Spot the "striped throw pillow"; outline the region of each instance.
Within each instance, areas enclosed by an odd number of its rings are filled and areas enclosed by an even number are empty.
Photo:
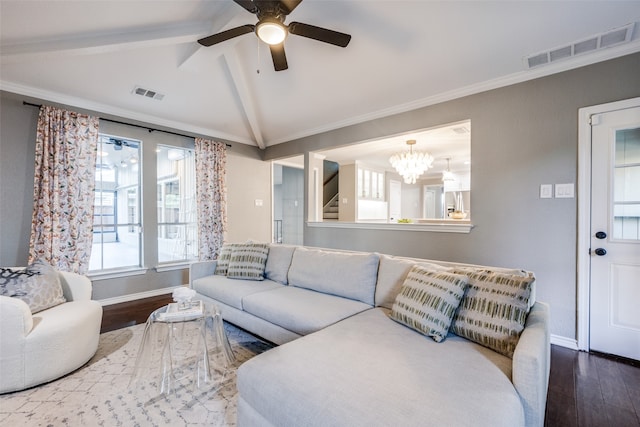
[[[217,260],[216,269],[214,275],[221,275],[226,276],[231,255],[232,249],[237,244],[224,244],[221,249],[218,256]]]
[[[430,270],[419,265],[414,265],[409,272],[392,307],[391,318],[431,338],[436,342],[440,342],[446,338],[452,319],[467,287],[467,276],[455,274],[448,272]]]
[[[269,251],[269,245],[264,243],[251,243],[249,244],[242,244],[234,245],[232,249],[227,272],[227,277],[234,279],[264,280],[264,275],[266,263]]]
[[[532,285],[536,278],[531,273],[521,274],[510,274],[487,270],[478,270],[456,269],[455,273],[466,274],[469,279],[469,286],[457,312],[454,317],[451,331],[455,334],[480,344],[506,356],[512,358],[515,349],[530,309],[529,299],[531,298]]]

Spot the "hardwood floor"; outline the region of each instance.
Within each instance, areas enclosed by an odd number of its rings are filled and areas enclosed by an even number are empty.
[[[105,306],[103,308],[103,316],[101,330],[102,333],[145,322],[150,314],[156,309],[172,302],[172,294],[166,294],[153,297],[127,302]]]
[[[589,427],[593,426],[630,427],[640,427],[640,363],[627,360],[618,360],[610,356],[592,353],[580,352],[556,346],[551,346],[551,368],[545,425],[549,427],[562,426],[570,426]]]
[[[640,362],[616,359],[606,355],[580,352],[556,346],[551,346],[551,368],[545,423],[545,427],[640,427]],[[154,310],[172,301],[171,294],[108,306],[104,307],[102,332],[146,322],[148,315]]]

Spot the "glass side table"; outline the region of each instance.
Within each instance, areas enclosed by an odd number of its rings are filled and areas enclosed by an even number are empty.
[[[227,375],[229,368],[235,365],[235,359],[225,332],[221,314],[217,306],[203,303],[202,301],[194,301],[182,310],[176,310],[176,305],[168,305],[155,310],[147,320],[129,385],[138,389],[156,389],[162,394],[174,393],[179,389],[191,387],[194,391],[198,389],[207,389],[223,382]],[[200,310],[194,307],[200,305]]]

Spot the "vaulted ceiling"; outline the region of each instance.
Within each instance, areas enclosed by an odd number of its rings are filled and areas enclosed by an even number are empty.
[[[285,41],[289,70],[275,72],[268,47],[250,33],[207,48],[195,42],[201,37],[245,24],[256,24],[256,17],[231,0],[59,1],[0,1],[0,87],[4,90],[196,133],[263,147],[453,98],[640,51],[640,1],[504,1],[304,0],[287,18],[286,23],[298,21],[352,34],[351,42],[345,49],[292,34]],[[534,54],[550,51],[629,25],[636,24],[623,42],[530,68],[526,57]],[[134,94],[136,86],[165,96],[161,100]]]

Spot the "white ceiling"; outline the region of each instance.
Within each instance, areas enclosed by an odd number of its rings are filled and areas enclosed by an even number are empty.
[[[298,21],[352,34],[351,44],[344,49],[291,34],[285,42],[289,70],[274,72],[268,49],[252,33],[206,48],[198,46],[196,39],[225,29],[257,22],[255,17],[230,0],[50,1],[0,1],[0,87],[4,90],[201,134],[264,147],[321,132],[500,86],[631,53],[640,51],[640,23],[636,27],[631,42],[529,70],[525,65],[525,56],[587,38],[640,20],[640,1],[502,1],[304,0],[288,17],[286,22]],[[135,85],[165,94],[162,101],[132,95]]]

